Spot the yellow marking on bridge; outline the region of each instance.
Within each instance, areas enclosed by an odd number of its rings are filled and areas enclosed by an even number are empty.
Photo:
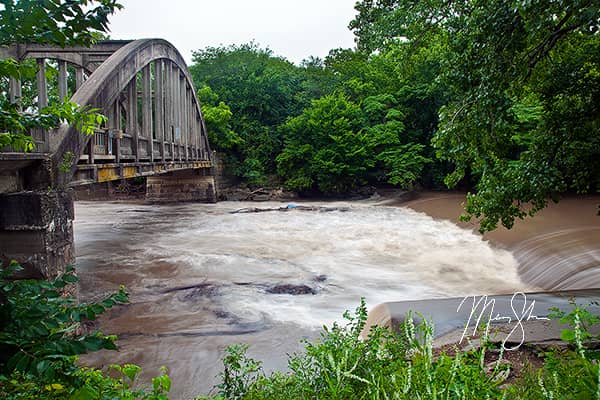
[[[200,161],[198,162],[194,162],[194,168],[208,168],[212,167],[212,162],[210,161]]]
[[[136,176],[137,172],[137,168],[134,166],[123,167],[123,178],[131,178]]]
[[[119,176],[118,169],[113,167],[109,167],[105,168],[99,168],[98,171],[98,182],[105,182],[118,179],[120,178]]]

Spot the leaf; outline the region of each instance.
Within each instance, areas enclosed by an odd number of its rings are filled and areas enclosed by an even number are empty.
[[[562,340],[569,343],[573,342],[575,339],[575,334],[574,330],[573,330],[565,329],[567,330],[562,330],[561,333],[560,337],[561,339]]]
[[[94,388],[89,385],[82,386],[73,393],[70,398],[72,400],[95,400],[100,398],[100,393]]]
[[[101,304],[94,304],[90,306],[90,310],[97,315],[100,314],[104,313],[105,309]]]
[[[67,274],[62,277],[63,281],[69,283],[74,283],[79,282],[79,280],[75,275],[69,274]]]
[[[116,301],[120,303],[128,303],[129,299],[128,298],[125,294],[119,293],[112,298]]]
[[[124,375],[128,377],[132,382],[136,380],[137,375],[141,372],[141,368],[139,366],[131,364],[126,364],[122,367],[121,371]]]
[[[10,359],[8,364],[9,368],[18,371],[23,372],[27,372],[30,364],[31,358],[26,354],[22,352],[19,352]]]
[[[110,299],[106,299],[101,302],[102,306],[106,308],[109,308],[113,307],[116,303],[115,301],[109,298]]]
[[[51,366],[51,363],[47,360],[43,360],[39,362],[38,362],[36,366],[36,369],[39,375],[45,375],[47,371]]]
[[[83,342],[87,350],[92,351],[97,351],[102,349],[105,348],[105,342],[102,338],[96,337],[87,337]]]

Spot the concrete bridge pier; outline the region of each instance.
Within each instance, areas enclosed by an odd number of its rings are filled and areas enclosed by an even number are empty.
[[[67,189],[60,191],[29,191],[0,194],[0,259],[5,265],[12,260],[19,262],[25,269],[23,278],[40,278],[51,279],[65,271],[67,266],[75,263],[75,254],[73,242],[73,223],[74,213],[72,191]]]
[[[217,199],[215,180],[211,170],[207,168],[201,168],[170,172],[163,174],[147,177],[146,200],[153,203],[192,202],[199,202],[214,203]]]

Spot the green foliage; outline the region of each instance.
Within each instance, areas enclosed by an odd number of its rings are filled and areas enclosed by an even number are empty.
[[[504,354],[483,338],[479,348],[463,351],[456,349],[453,356],[443,353],[435,354],[433,350],[433,326],[420,315],[408,314],[396,333],[376,326],[363,338],[367,312],[363,299],[354,314],[345,313],[346,325],[335,324],[330,328],[325,327],[320,339],[306,343],[304,353],[289,355],[289,373],[276,372],[268,376],[261,371],[260,363],[245,356],[246,346],[237,345],[229,348],[224,361],[225,367],[217,398],[222,399],[449,399],[596,399],[600,393],[599,368],[593,352],[586,352],[584,357],[578,351],[552,350],[544,354],[544,365],[538,369],[528,368],[518,380],[507,381],[510,365],[503,360]],[[578,318],[594,323],[598,320],[581,307],[576,307],[570,313],[556,313],[555,317],[574,322]],[[579,324],[583,336],[587,335],[583,324]],[[422,321],[415,326],[415,319]]]
[[[114,0],[56,0],[44,1],[22,0],[16,1],[3,1],[0,11],[0,46],[7,46],[22,43],[33,43],[63,47],[73,45],[87,46],[93,44],[101,33],[108,30],[108,17],[122,6]],[[15,151],[32,151],[35,145],[28,133],[33,129],[50,129],[58,127],[62,122],[76,126],[82,133],[89,135],[93,133],[95,128],[105,123],[105,118],[94,109],[82,107],[67,101],[61,104],[62,98],[39,111],[31,102],[33,95],[22,97],[20,107],[10,103],[5,90],[0,95],[0,149],[10,147]],[[34,77],[37,68],[31,59],[19,63],[12,59],[0,60],[0,81],[7,83],[9,77],[21,80]],[[52,73],[53,69],[49,68],[47,73]]]
[[[0,149],[9,145],[16,151],[27,152],[33,150],[35,144],[28,134],[34,128],[51,129],[57,127],[63,123],[75,126],[80,132],[86,135],[91,135],[106,122],[106,117],[98,113],[98,109],[86,107],[81,107],[72,102],[68,101],[58,104],[52,104],[35,112],[21,112],[17,104],[9,103],[6,99],[0,98]]]
[[[446,93],[442,103],[436,102],[440,120],[433,141],[438,157],[454,164],[454,170],[446,179],[447,185],[454,186],[463,180],[476,179],[476,192],[468,197],[465,218],[480,217],[482,231],[494,229],[499,222],[510,229],[515,219],[531,215],[546,206],[548,197],[555,199],[564,191],[591,192],[599,190],[600,122],[598,82],[600,37],[598,33],[600,9],[593,1],[560,2],[551,0],[529,1],[399,1],[395,0],[376,2],[365,0],[356,4],[358,14],[350,26],[357,36],[358,47],[367,54],[377,50],[384,54],[392,53],[398,48],[410,49],[410,54],[422,54],[437,49],[434,81],[439,82]]]
[[[540,370],[530,370],[524,377],[509,388],[507,398],[526,399],[595,399],[600,397],[598,362],[580,357],[575,353],[568,351],[566,352],[553,352],[547,354],[544,365]]]
[[[393,149],[383,151],[377,155],[377,160],[383,163],[385,170],[385,174],[387,178],[387,182],[393,185],[397,185],[403,188],[410,188],[414,182],[418,180],[421,172],[425,164],[431,162],[431,160],[423,156],[424,145],[418,144],[399,145]]]
[[[93,399],[132,399],[165,400],[170,387],[170,380],[164,369],[163,374],[153,379],[152,391],[131,388],[141,369],[135,365],[111,366],[111,370],[117,372],[121,377],[111,377],[96,369],[77,367],[77,355],[102,349],[116,350],[115,336],[106,336],[98,332],[85,333],[82,323],[92,321],[109,308],[129,301],[124,288],[97,303],[77,303],[76,299],[63,293],[79,281],[71,269],[51,282],[43,280],[14,280],[14,274],[22,270],[18,265],[12,264],[7,268],[0,270],[0,399],[70,399],[74,400]]]
[[[201,107],[208,133],[209,140],[211,144],[212,148],[220,151],[235,150],[240,146],[244,144],[244,140],[235,132],[232,129],[232,120],[233,114],[228,106],[222,101],[218,101],[218,95],[211,90],[209,86],[203,86],[198,91],[198,98],[202,105]]]
[[[439,185],[446,167],[441,163],[432,161],[434,153],[429,143],[437,126],[437,112],[446,92],[435,78],[439,65],[438,48],[413,54],[403,44],[386,53],[370,55],[348,49],[335,49],[323,60],[314,57],[306,60],[298,67],[251,43],[246,45],[204,49],[196,53],[191,70],[197,85],[211,87],[200,90],[208,95],[203,102],[219,109],[206,108],[214,122],[215,140],[219,143],[234,131],[243,139],[234,146],[220,146],[227,156],[231,168],[237,175],[255,183],[265,182],[265,176],[276,173],[290,189],[338,193],[343,193],[366,184],[385,184],[407,187],[418,181]],[[314,109],[341,95],[348,102],[360,108],[352,115],[344,106],[322,113]],[[309,119],[324,124],[320,129],[312,121],[307,137],[302,138],[302,122]],[[326,127],[331,121],[352,119],[347,126]],[[427,164],[434,164],[430,169],[423,168]],[[307,158],[311,165],[302,163]]]
[[[400,184],[405,187],[409,186],[416,180],[427,159],[420,154],[424,146],[411,143],[403,144],[400,137],[405,127],[401,121],[403,115],[394,107],[395,99],[390,95],[372,96],[365,98],[361,106],[348,99],[345,95],[340,93],[313,101],[311,107],[304,110],[300,116],[290,119],[279,128],[286,139],[285,148],[277,158],[279,175],[286,179],[287,188],[299,190],[318,190],[324,193],[345,193],[367,183],[375,173],[378,162],[388,182],[392,184]]]
[[[40,1],[32,0],[8,0],[2,2],[3,7],[0,11],[0,45],[4,46],[19,43],[36,43],[53,45],[63,47],[76,44],[85,46],[94,43],[99,34],[108,31],[108,17],[122,7],[116,0],[71,0],[67,1],[59,0]]]
[[[75,157],[74,153],[69,151],[64,154],[63,159],[60,165],[59,166],[60,171],[64,173],[68,173],[70,171],[74,157]]]
[[[218,47],[210,47],[193,53],[193,60],[194,64],[190,67],[190,71],[198,87],[209,86],[219,97],[223,101],[230,106],[234,114],[249,121],[258,121],[262,125],[272,127],[282,122],[289,116],[301,110],[302,103],[298,102],[297,93],[301,88],[301,77],[297,67],[284,59],[273,55],[272,51],[267,48],[262,50],[256,43],[252,42],[241,46]]]
[[[555,350],[546,353],[543,367],[538,370],[531,370],[518,382],[511,386],[510,392],[513,397],[525,399],[535,398],[554,399],[583,399],[600,398],[600,371],[599,367],[600,353],[597,349],[590,349],[586,347],[590,340],[599,337],[591,334],[590,328],[600,322],[599,316],[591,313],[586,307],[576,304],[573,299],[571,303],[572,308],[568,313],[552,307],[550,317],[564,324],[568,324],[570,328],[562,331],[561,339],[571,345],[575,351],[567,350]]]
[[[285,148],[277,158],[279,174],[286,179],[286,185],[292,189],[317,189],[323,192],[342,193],[365,182],[366,171],[373,161],[367,151],[366,137],[361,130],[362,117],[360,107],[350,101],[343,95],[330,95],[313,102],[311,107],[304,110],[300,116],[288,120],[280,129],[287,138]]]
[[[575,301],[571,300],[572,309],[568,313],[555,308],[551,308],[552,313],[551,317],[564,324],[567,324],[572,328],[561,331],[561,340],[571,344],[576,347],[578,353],[582,358],[586,358],[585,344],[593,338],[597,338],[599,336],[593,336],[590,332],[591,327],[599,323],[600,319],[597,315],[592,314],[588,309],[575,303]],[[592,352],[593,358],[598,358],[598,351]]]
[[[228,352],[236,357],[224,359],[225,369],[240,385],[234,396],[222,391],[220,395],[225,398],[246,399],[355,399],[366,398],[371,399],[460,398],[477,399],[500,398],[502,380],[497,378],[503,368],[500,363],[488,371],[481,361],[486,353],[486,348],[458,354],[453,358],[443,354],[434,358],[432,351],[433,328],[427,321],[416,327],[410,314],[401,330],[401,334],[395,334],[386,329],[373,327],[366,339],[360,338],[368,315],[363,299],[354,315],[344,314],[347,324],[343,326],[336,323],[330,328],[325,327],[320,339],[312,343],[306,343],[305,353],[290,356],[289,361],[290,374],[277,373],[267,376],[260,372],[257,361],[247,359],[242,352],[244,347],[237,346]]]
[[[13,400],[27,399],[60,400],[66,399],[73,400],[110,400],[114,399],[127,400],[167,400],[171,382],[163,367],[162,374],[152,379],[152,389],[135,389],[137,378],[142,369],[135,365],[126,364],[122,366],[114,365],[109,366],[110,376],[97,369],[87,368],[76,368],[70,376],[71,382],[51,381],[45,382],[33,375],[26,375],[19,373],[15,373],[8,377],[0,374],[0,399]]]
[[[280,57],[275,57],[270,49],[261,49],[255,42],[238,46],[220,47],[210,47],[194,52],[193,59],[194,64],[190,66],[190,72],[197,87],[208,87],[224,105],[208,101],[214,108],[212,117],[218,131],[215,135],[218,141],[225,139],[226,146],[235,141],[235,147],[231,146],[223,148],[234,162],[231,168],[236,175],[246,178],[255,183],[259,183],[265,179],[267,175],[275,171],[275,157],[281,150],[283,142],[278,134],[277,128],[287,117],[298,114],[309,101],[304,94],[310,88],[305,88],[303,82],[303,70]],[[232,132],[236,133],[242,140],[235,137]],[[233,116],[227,116],[229,110]]]
[[[224,370],[220,375],[222,383],[217,386],[220,395],[228,399],[240,399],[245,395],[252,381],[261,370],[261,364],[255,360],[247,357],[246,353],[248,345],[231,345],[226,348],[227,355],[223,358]]]
[[[1,318],[0,329],[0,346],[2,350],[0,361],[0,373],[7,375],[16,372],[27,374],[36,374],[45,378],[52,379],[70,372],[68,368],[72,363],[72,356],[102,349],[116,349],[113,336],[105,336],[98,332],[87,334],[75,334],[81,327],[82,322],[95,320],[97,316],[116,304],[127,302],[127,294],[123,288],[117,293],[98,303],[90,304],[76,304],[74,298],[61,295],[67,286],[78,281],[72,268],[52,282],[33,280],[11,280],[12,275],[22,269],[16,265],[12,265],[5,269],[0,269],[0,314]]]

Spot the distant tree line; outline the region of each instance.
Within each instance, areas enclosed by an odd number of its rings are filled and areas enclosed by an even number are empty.
[[[333,49],[325,59],[310,58],[297,66],[253,43],[236,46],[209,48],[195,52],[191,72],[198,87],[213,146],[225,154],[234,173],[252,183],[281,182],[290,189],[327,194],[342,194],[367,184],[407,187],[416,184],[431,188],[462,186],[472,191],[467,200],[465,218],[480,217],[482,230],[492,230],[500,223],[510,228],[516,219],[531,215],[564,192],[598,192],[600,185],[600,37],[598,31],[600,16],[598,2],[588,0],[480,1],[463,0],[385,1],[364,0],[356,3],[357,17],[349,24],[356,37],[357,49]]]
[[[243,45],[205,49],[194,53],[194,62],[190,70],[197,86],[212,146],[225,153],[230,167],[235,174],[253,184],[281,182],[290,189],[327,194],[342,194],[367,184],[387,184],[407,187],[416,182],[423,182],[428,186],[441,187],[445,170],[442,163],[436,160],[430,142],[437,120],[437,113],[443,93],[433,92],[424,70],[402,78],[394,59],[383,55],[371,56],[352,50],[333,50],[325,60],[312,57],[297,66],[253,43]]]

